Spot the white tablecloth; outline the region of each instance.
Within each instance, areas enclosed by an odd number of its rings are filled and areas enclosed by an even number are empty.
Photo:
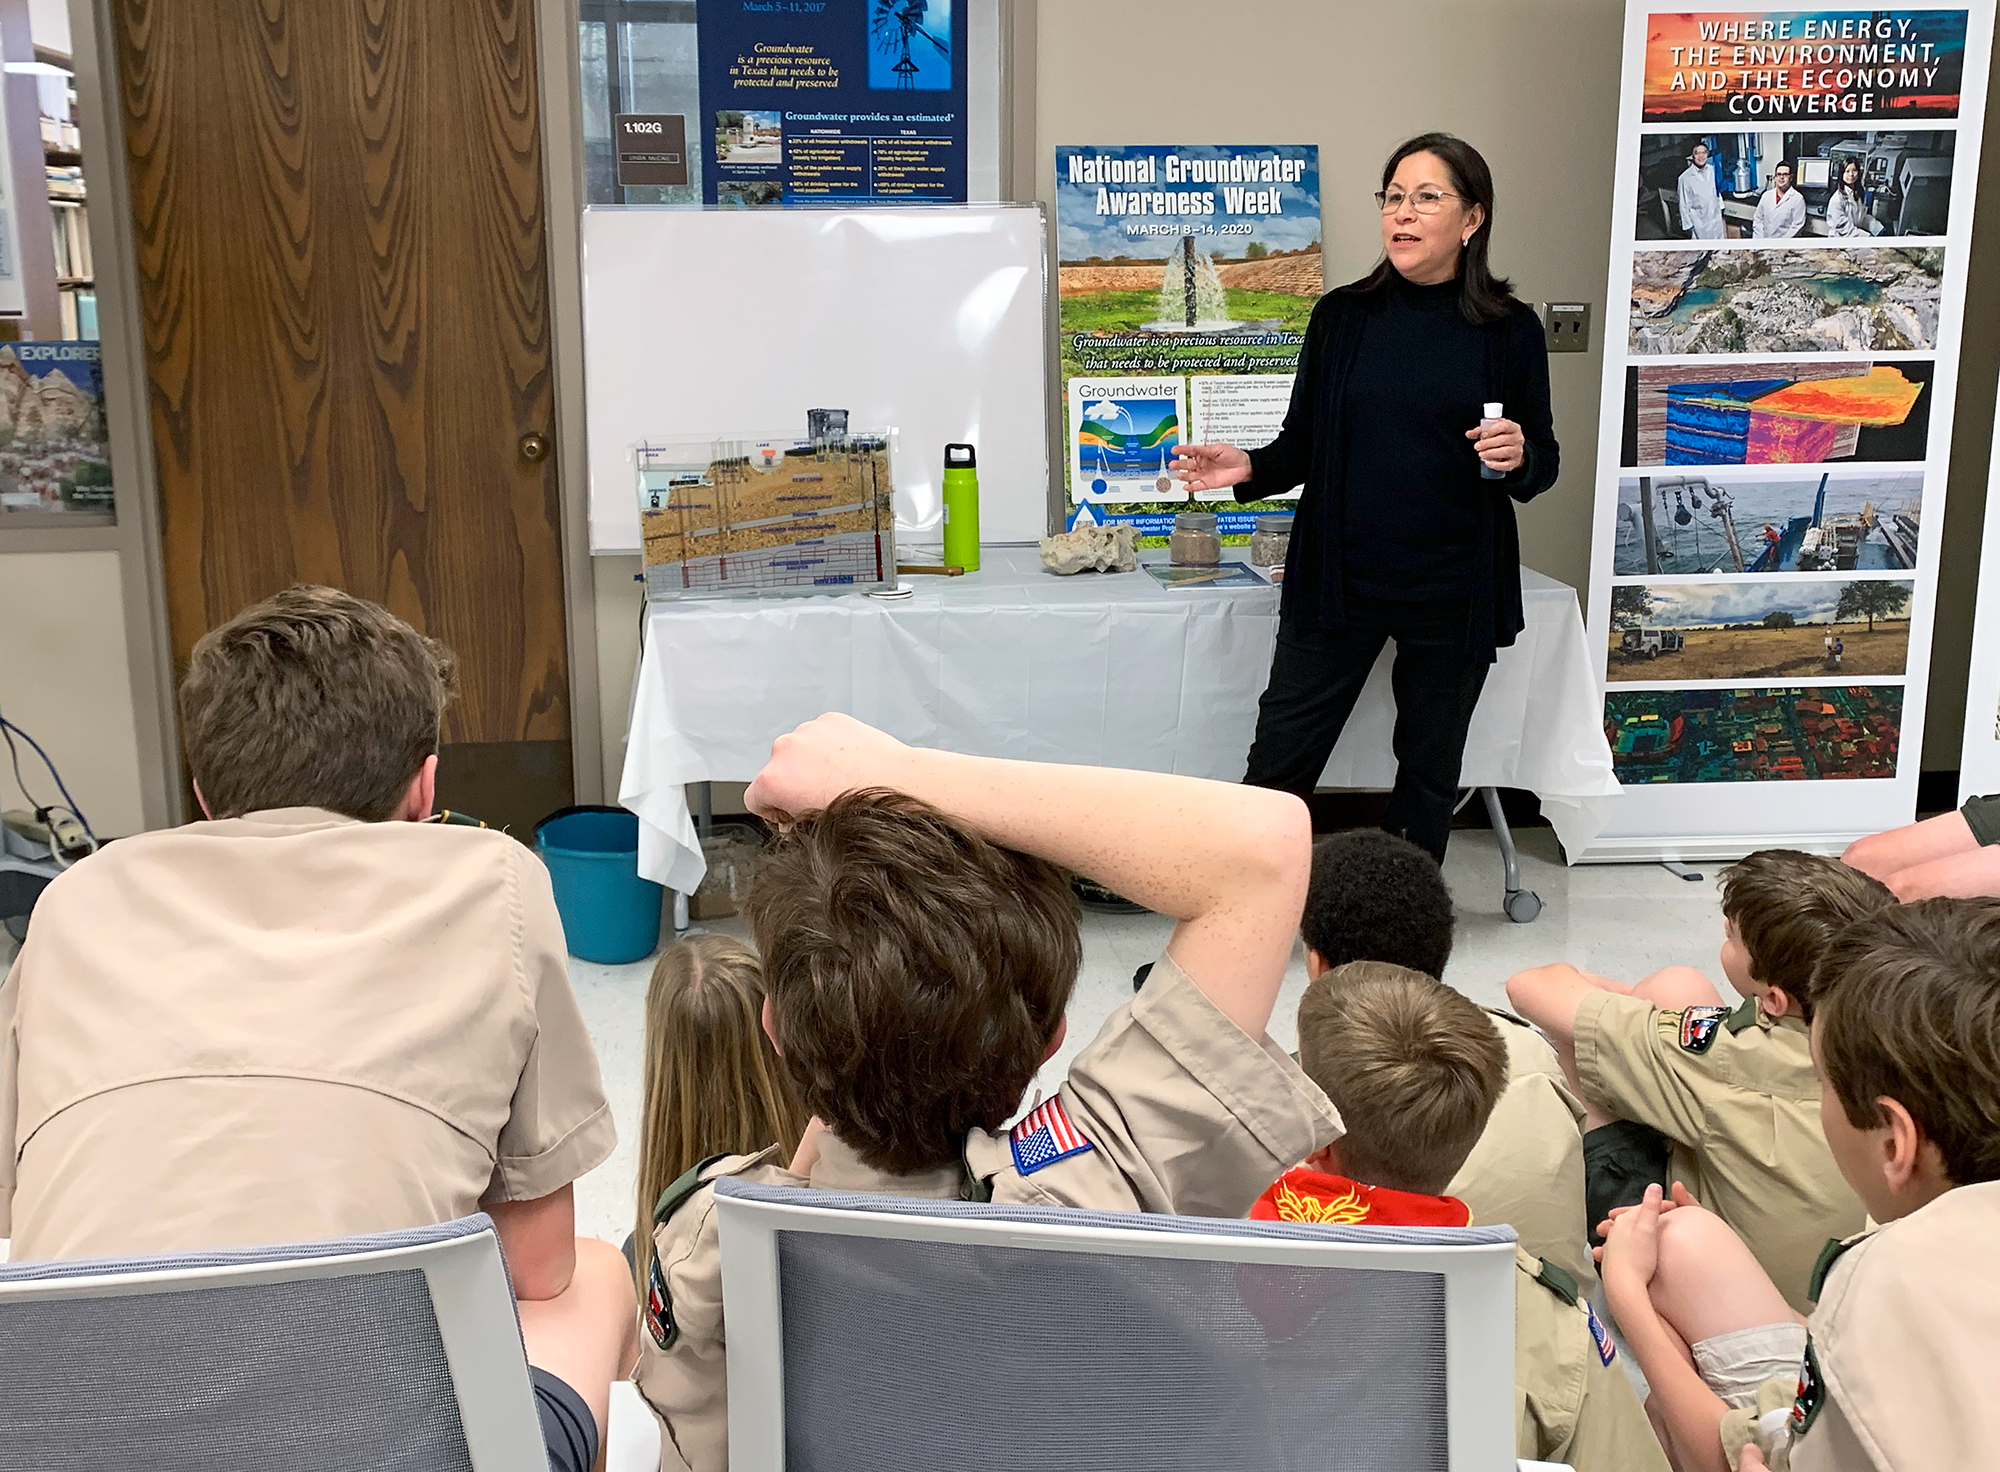
[[[1042,572],[1034,548],[987,548],[982,572],[956,578],[916,577],[908,599],[884,600],[858,595],[657,604],[648,609],[619,801],[641,817],[640,871],[678,891],[693,891],[704,870],[683,786],[701,780],[748,781],[761,769],[775,737],[828,710],[845,711],[912,744],[986,755],[1168,771],[1233,781],[1241,778],[1276,637],[1277,588],[1164,589],[1144,572],[1057,577]],[[1533,790],[1566,849],[1575,853],[1601,829],[1618,790],[1602,731],[1601,704],[1574,589],[1523,569],[1527,627],[1491,673],[1472,724],[1462,781]],[[1386,789],[1394,780],[1387,650],[1325,769],[1324,786]]]

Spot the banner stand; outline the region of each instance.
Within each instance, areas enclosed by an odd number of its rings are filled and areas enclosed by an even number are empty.
[[[1940,8],[1776,7],[1673,13],[1628,0],[1587,619],[1603,674],[1605,729],[1623,796],[1581,861],[1716,861],[1773,845],[1831,852],[1914,816],[1971,231],[1994,17],[1992,0]]]

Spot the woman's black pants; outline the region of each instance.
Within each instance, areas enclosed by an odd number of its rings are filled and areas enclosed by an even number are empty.
[[[1406,837],[1443,861],[1457,797],[1463,752],[1473,712],[1491,665],[1465,651],[1469,607],[1467,599],[1386,600],[1349,595],[1345,601],[1345,628],[1333,631],[1283,622],[1248,761],[1247,784],[1289,791],[1309,799],[1385,642],[1396,640],[1391,682],[1396,704],[1393,745],[1398,771],[1382,827]]]

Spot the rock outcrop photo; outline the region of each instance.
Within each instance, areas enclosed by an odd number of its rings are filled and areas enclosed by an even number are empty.
[[[1642,251],[1634,253],[1630,316],[1630,350],[1637,355],[1736,353],[1929,350],[1936,346],[1944,248],[1865,247],[1694,251]]]

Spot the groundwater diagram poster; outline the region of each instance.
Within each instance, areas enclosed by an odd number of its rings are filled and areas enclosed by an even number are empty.
[[[1318,155],[1315,145],[1058,147],[1055,160],[1067,523],[1131,523],[1144,539],[1165,537],[1175,512],[1192,507],[1166,468],[1179,442],[1222,441],[1255,448],[1274,438],[1283,419],[1308,318],[1323,290]],[[1240,506],[1227,496],[1213,503],[1225,541],[1247,540],[1258,512],[1290,509],[1284,499]]]
[[[1604,729],[1624,796],[1584,858],[1723,858],[1775,843],[1826,850],[1913,816],[1973,199],[1994,14],[1991,1],[1949,9],[1777,8],[1682,12],[1628,4],[1589,607],[1589,631],[1604,662]]]

